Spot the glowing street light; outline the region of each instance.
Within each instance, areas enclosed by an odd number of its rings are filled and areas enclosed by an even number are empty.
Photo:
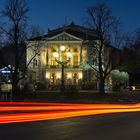
[[[67,53],[67,56],[69,59],[72,58],[72,52],[71,54],[70,49]]]
[[[66,53],[67,55],[68,60],[64,60],[66,61],[62,60],[62,61],[58,60],[59,55],[58,52],[55,51],[53,55],[54,55],[55,59],[56,62],[61,65],[61,88],[60,89],[63,93],[65,91],[64,78],[64,66],[68,63],[69,63],[72,56],[71,52],[70,51],[70,50]],[[59,47],[61,48],[60,49],[62,53],[65,51],[65,46],[63,45]]]
[[[53,54],[55,58],[55,59],[59,57],[58,51],[57,53],[56,50]]]
[[[61,44],[60,49],[63,53],[65,51],[65,47],[66,46],[62,45]]]

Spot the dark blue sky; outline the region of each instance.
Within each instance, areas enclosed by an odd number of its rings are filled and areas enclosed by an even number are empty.
[[[86,13],[86,7],[87,7],[96,3],[96,0],[27,0],[29,4],[30,8],[29,16],[30,22],[31,24],[35,24],[40,26],[43,30],[47,31],[48,28],[52,29],[53,28],[59,27],[67,23],[69,23],[72,21],[73,21],[77,24],[83,25],[84,22],[83,19],[85,17]],[[112,9],[113,15],[114,15],[120,18],[123,25],[124,30],[127,31],[132,31],[139,27],[140,27],[140,0],[106,0],[107,5]],[[0,7],[2,7],[5,1],[6,0],[0,0]]]

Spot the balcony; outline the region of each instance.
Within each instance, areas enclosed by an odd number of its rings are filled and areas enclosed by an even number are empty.
[[[61,65],[47,65],[46,68],[49,69],[57,69],[61,68]],[[65,68],[71,69],[80,68],[80,65],[72,65],[74,66],[70,65],[65,65]]]

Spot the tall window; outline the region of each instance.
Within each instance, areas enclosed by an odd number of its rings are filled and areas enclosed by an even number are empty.
[[[54,56],[53,57],[53,53],[51,56],[51,66],[56,66],[57,64],[57,63]]]
[[[73,58],[73,66],[76,67],[79,65],[78,60],[78,55],[74,55]]]

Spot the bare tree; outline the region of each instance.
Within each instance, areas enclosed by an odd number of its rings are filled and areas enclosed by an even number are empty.
[[[113,53],[115,52],[113,48],[114,47],[110,47],[115,44],[115,45],[119,46],[122,38],[120,37],[121,33],[120,35],[118,31],[120,24],[119,19],[113,16],[110,8],[104,3],[97,2],[95,5],[87,8],[87,15],[86,22],[91,29],[95,30],[95,31],[98,36],[98,40],[94,40],[90,42],[90,48],[93,48],[94,52],[91,57],[92,59],[91,63],[90,61],[89,63],[92,68],[97,72],[97,76],[99,80],[99,92],[104,94],[105,92],[105,82],[108,75],[109,75],[113,68],[111,64],[112,62]],[[96,59],[96,67],[94,64]],[[95,54],[96,52],[96,56]]]
[[[27,14],[29,10],[29,8],[25,0],[7,0],[5,5],[1,13],[4,18],[5,23],[3,23],[0,27],[0,31],[3,32],[3,37],[4,35],[5,40],[12,49],[12,53],[13,59],[12,66],[8,64],[5,57],[3,57],[3,61],[8,69],[10,70],[12,79],[12,89],[13,99],[16,99],[19,95],[19,83],[25,76],[29,65],[34,59],[37,54],[38,56],[38,47],[36,44],[36,49],[34,54],[31,58],[27,64],[26,64],[25,60],[26,56],[26,42],[28,35],[29,37],[27,30]],[[35,32],[38,32],[37,30],[35,31],[35,29],[31,29],[30,32],[31,32],[30,37],[34,37]],[[24,53],[23,52],[24,49]]]
[[[9,43],[13,50],[14,59],[14,66],[7,66],[10,71],[11,71],[12,81],[12,89],[13,97],[15,98],[18,93],[18,85],[20,78],[20,73],[19,71],[21,59],[20,50],[21,50],[20,48],[24,45],[22,45],[26,38],[25,37],[26,35],[25,30],[25,26],[27,18],[27,14],[29,10],[28,6],[27,5],[26,1],[22,0],[7,0],[5,5],[2,11],[1,12],[2,16],[4,17],[7,24],[2,24],[4,25],[0,27],[1,31],[3,31],[5,35],[5,38],[7,38],[7,42]]]
[[[26,57],[28,57],[27,59],[29,60],[26,60],[26,72],[28,68],[31,64],[32,62],[34,68],[34,65],[39,65],[37,64],[38,60],[39,57],[38,57],[40,54],[40,50],[43,37],[43,30],[38,26],[33,25],[30,30],[29,40],[25,43],[27,44],[26,51],[32,52],[31,53],[31,55]]]

